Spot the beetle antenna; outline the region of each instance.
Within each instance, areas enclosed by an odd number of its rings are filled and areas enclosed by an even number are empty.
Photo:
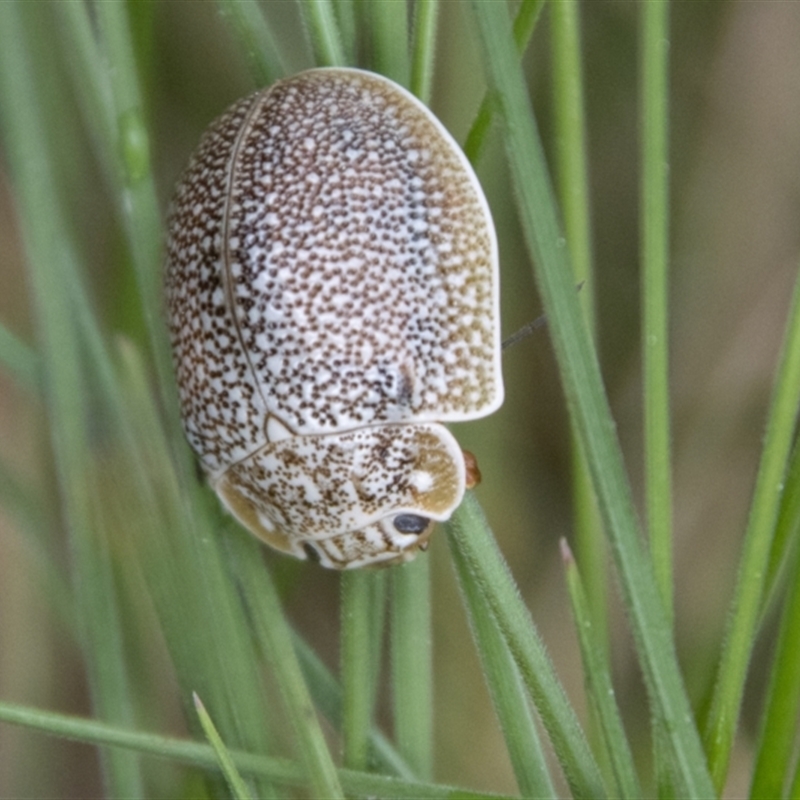
[[[522,341],[531,335],[538,329],[546,325],[547,321],[546,314],[541,315],[525,325],[509,337],[502,341],[501,349],[504,350]],[[576,287],[576,291],[580,291],[586,281],[581,281]]]
[[[504,340],[501,345],[501,349],[504,350],[522,341],[531,335],[539,328],[543,327],[547,322],[547,317],[543,314],[525,325],[513,334]]]

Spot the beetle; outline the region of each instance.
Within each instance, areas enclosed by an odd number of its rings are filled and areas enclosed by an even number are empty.
[[[406,561],[425,548],[435,522],[449,519],[475,473],[444,423],[478,418],[497,410],[503,399],[500,353],[497,239],[488,205],[471,166],[441,122],[409,92],[383,76],[351,68],[319,68],[282,80],[237,102],[208,128],[176,189],[168,221],[166,288],[170,334],[185,434],[221,501],[251,532],[279,550],[338,569]]]

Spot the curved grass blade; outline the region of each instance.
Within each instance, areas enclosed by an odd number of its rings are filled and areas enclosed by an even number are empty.
[[[235,566],[255,629],[256,635],[268,660],[274,668],[282,697],[286,705],[315,796],[334,799],[343,797],[333,760],[324,737],[295,652],[291,631],[281,606],[279,597],[266,565],[258,542],[243,530],[230,530],[226,541],[233,554]]]
[[[481,662],[521,795],[526,798],[552,798],[556,796],[523,683],[517,667],[473,576],[461,551],[455,546],[451,537],[449,542],[463,601],[468,613],[472,633]]]
[[[217,757],[212,747],[207,744],[121,728],[92,720],[0,702],[0,721],[35,729],[47,734],[87,743],[127,749],[217,772],[218,767]],[[510,796],[483,792],[475,792],[450,785],[427,783],[341,769],[338,774],[347,795],[363,797],[377,797],[388,800],[484,800],[514,800]],[[229,748],[230,757],[240,772],[277,784],[302,788],[307,785],[307,777],[303,766],[288,759],[256,755]]]
[[[312,649],[297,633],[293,632],[294,647],[315,705],[335,729],[340,729],[342,724],[342,690],[334,677]],[[396,750],[394,745],[374,726],[370,733],[370,745],[376,768],[381,772],[395,775],[404,779],[413,780],[415,776],[411,769]]]
[[[433,79],[437,22],[439,7],[439,0],[415,0],[414,9],[413,32],[411,62],[410,90],[426,105],[430,103]]]
[[[283,58],[260,4],[251,0],[217,0],[217,5],[222,15],[227,21],[248,63],[250,71],[258,87],[267,86],[286,74]]]
[[[616,783],[616,796],[633,800],[644,796],[636,774],[632,755],[615,699],[614,690],[604,644],[594,627],[589,597],[584,587],[580,572],[566,541],[562,539],[561,549],[581,653],[588,696],[592,704],[599,724],[608,761],[611,765]]]
[[[705,741],[713,777],[719,792],[724,785],[743,694],[745,680],[763,603],[767,568],[779,513],[789,453],[792,444],[800,401],[800,277],[795,286],[767,424],[763,451],[750,511],[732,609],[710,712],[705,729]]]
[[[463,149],[469,161],[475,165],[480,158],[491,126],[494,112],[492,103],[491,94],[487,92],[482,101],[475,119],[466,137]],[[540,14],[547,0],[521,0],[513,26],[513,33],[517,51],[520,56],[525,52]]]
[[[463,501],[447,525],[448,538],[463,559],[474,581],[480,588],[483,599],[489,606],[534,702],[574,796],[595,800],[606,796],[601,774],[574,711],[569,702],[532,620],[498,548],[481,509],[472,492],[467,492]]]
[[[193,700],[200,723],[210,744],[214,751],[221,770],[235,800],[253,800],[246,785],[222,740],[201,700],[197,694],[193,693]]]
[[[643,546],[619,445],[614,434],[614,425],[603,387],[598,361],[572,283],[572,273],[565,241],[561,233],[543,153],[524,80],[515,53],[511,27],[504,4],[482,3],[475,0],[472,5],[480,28],[490,79],[505,128],[506,149],[516,192],[523,229],[535,268],[535,275],[545,308],[569,408],[591,471],[605,529],[617,567],[653,709],[667,731],[675,761],[690,794],[700,797],[712,796],[714,792],[680,672],[668,619],[656,584],[652,564]]]
[[[308,30],[310,30],[316,62],[319,66],[343,66],[347,64],[332,3],[328,0],[300,0],[300,8]]]
[[[379,661],[382,624],[376,624],[378,615],[382,618],[385,596],[382,584],[385,580],[385,574],[356,570],[343,572],[341,576],[341,641],[342,725],[344,764],[351,769],[366,770],[370,762],[369,741],[373,716],[377,673]]]
[[[427,554],[420,554],[413,562],[395,567],[390,571],[391,589],[391,636],[392,696],[395,738],[401,755],[418,778],[430,779],[433,768],[433,701],[430,566]]]

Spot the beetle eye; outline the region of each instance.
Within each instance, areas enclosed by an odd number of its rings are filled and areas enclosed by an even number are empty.
[[[430,519],[422,516],[410,514],[400,514],[393,519],[393,525],[399,532],[409,534],[420,534],[424,532],[430,523]]]

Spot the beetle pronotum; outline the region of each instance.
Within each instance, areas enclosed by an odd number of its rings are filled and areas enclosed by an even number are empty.
[[[173,352],[186,434],[219,498],[250,531],[277,549],[339,569],[408,560],[426,543],[435,521],[446,520],[461,501],[468,478],[463,452],[443,423],[477,418],[493,412],[503,400],[500,357],[497,243],[489,209],[476,177],[456,143],[429,110],[400,86],[378,75],[354,69],[314,69],[279,82],[236,103],[207,130],[177,188],[170,215],[166,285]]]

